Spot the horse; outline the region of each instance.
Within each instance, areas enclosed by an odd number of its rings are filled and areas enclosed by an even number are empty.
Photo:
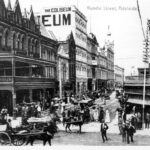
[[[56,122],[49,122],[51,123],[47,123],[49,124],[43,128],[43,132],[38,134],[32,134],[28,136],[26,144],[27,146],[29,143],[33,146],[34,141],[37,139],[38,140],[42,140],[43,141],[43,145],[47,145],[46,144],[47,141],[51,147],[51,140],[54,136],[54,135],[57,131],[57,127],[55,123]]]
[[[28,136],[26,144],[27,146],[30,142],[30,144],[32,147],[34,142],[36,140],[42,140],[43,141],[43,145],[45,145],[48,140],[48,142],[51,147],[51,140],[53,137],[46,134],[48,133],[40,133],[42,134],[37,134],[33,135],[35,134]]]
[[[65,129],[66,133],[68,128],[71,133],[70,125],[71,126],[72,125],[79,126],[79,131],[77,132],[81,133],[82,126],[84,122],[82,121],[84,120],[80,120],[76,119],[76,120],[71,117],[67,118],[65,118],[64,121],[65,125],[66,123]]]

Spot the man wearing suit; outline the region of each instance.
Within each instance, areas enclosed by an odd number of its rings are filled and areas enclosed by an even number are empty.
[[[127,124],[127,142],[129,145],[130,142],[130,138],[132,143],[133,142],[134,142],[133,138],[135,131],[135,127],[129,122],[125,123]]]
[[[103,142],[104,144],[105,140],[108,140],[107,136],[107,132],[108,126],[105,122],[103,118],[102,120],[101,127],[100,131],[101,129],[101,133]]]

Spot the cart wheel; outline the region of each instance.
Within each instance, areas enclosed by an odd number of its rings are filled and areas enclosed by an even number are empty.
[[[12,142],[12,144],[16,146],[20,146],[24,144],[26,140],[26,138],[24,137],[14,136]]]
[[[11,145],[11,139],[9,135],[7,134],[9,133],[4,132],[0,132],[0,145],[2,146],[3,144],[3,146],[7,145]]]

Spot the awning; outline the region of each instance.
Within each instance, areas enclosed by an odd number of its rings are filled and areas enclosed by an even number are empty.
[[[143,105],[143,100],[137,99],[128,99],[128,101],[127,102],[135,104]],[[149,101],[147,100],[146,99],[144,104],[147,105],[149,105],[150,107],[150,99]]]

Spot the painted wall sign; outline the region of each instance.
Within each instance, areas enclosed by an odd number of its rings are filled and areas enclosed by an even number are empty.
[[[62,7],[58,8],[45,8],[43,12],[40,16],[38,16],[41,20],[44,26],[70,26],[71,24],[71,7]]]
[[[71,14],[55,14],[51,15],[41,15],[42,22],[44,26],[61,26],[64,25],[62,26],[71,25]],[[38,16],[39,18],[41,17],[39,16]]]

